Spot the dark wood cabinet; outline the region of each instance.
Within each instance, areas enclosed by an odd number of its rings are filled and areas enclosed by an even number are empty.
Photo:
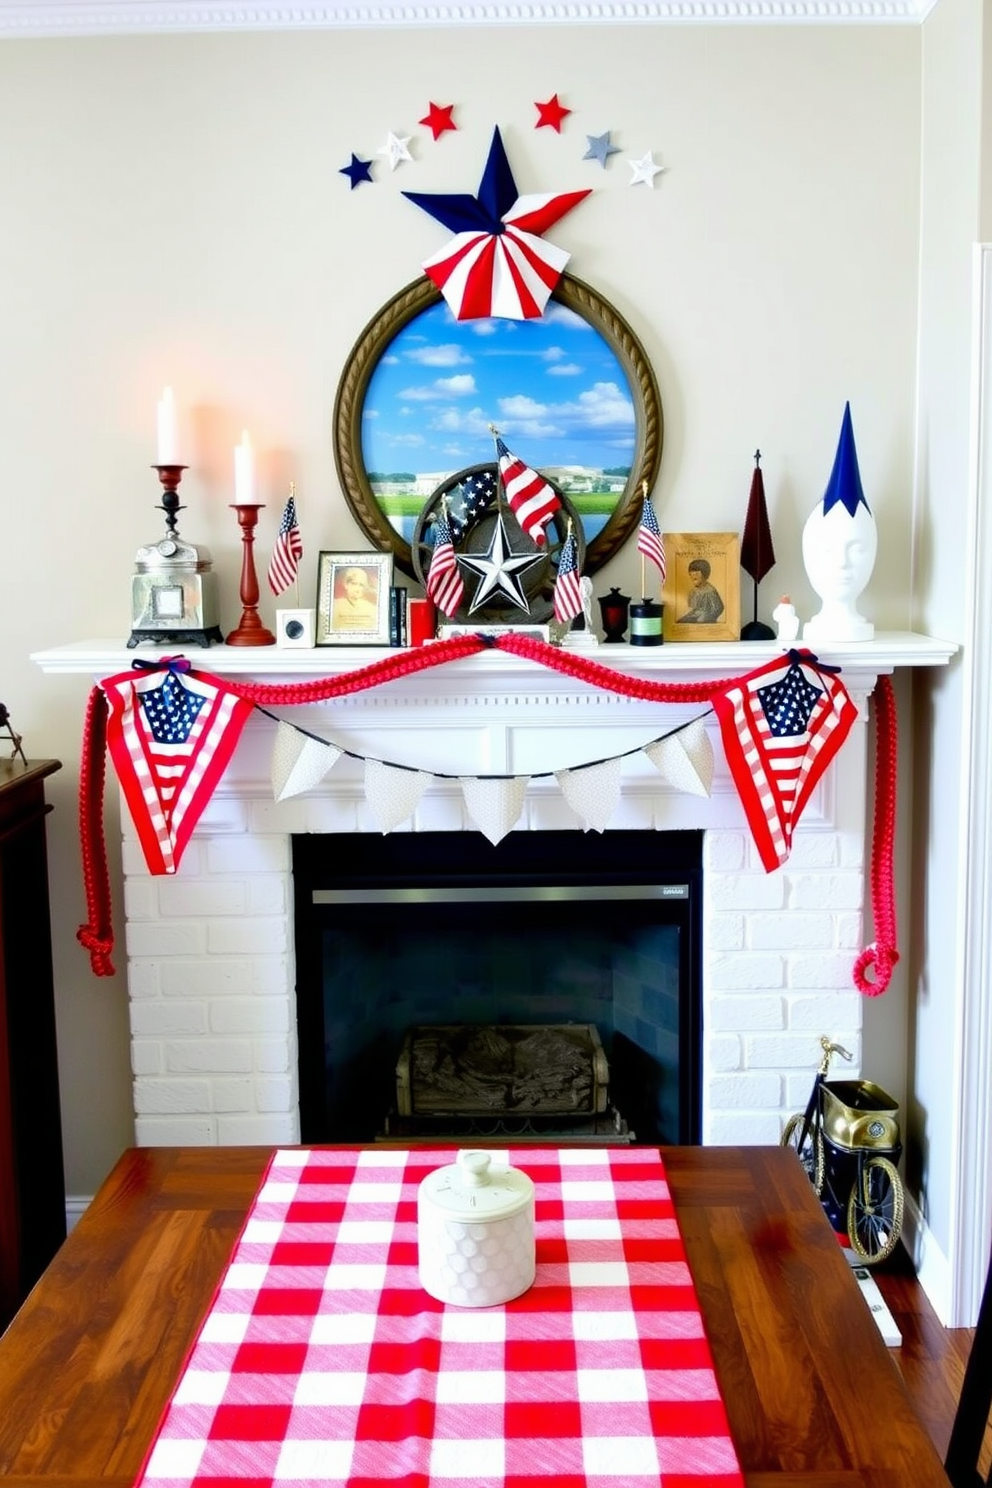
[[[65,1202],[47,866],[45,779],[61,767],[59,761],[0,760],[0,1329],[5,1326],[66,1237]]]

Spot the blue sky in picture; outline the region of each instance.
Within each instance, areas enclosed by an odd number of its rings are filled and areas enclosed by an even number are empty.
[[[442,476],[495,458],[489,423],[496,423],[508,447],[531,467],[578,466],[596,470],[630,466],[635,448],[635,409],[628,381],[619,360],[598,329],[553,299],[540,319],[523,322],[491,318],[458,322],[443,302],[416,315],[389,343],[370,380],[363,407],[362,444],[365,471],[383,476],[399,471]]]

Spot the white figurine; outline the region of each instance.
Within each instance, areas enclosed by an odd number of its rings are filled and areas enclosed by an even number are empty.
[[[791,642],[797,639],[799,631],[799,617],[789,595],[783,595],[772,613],[772,617],[776,624],[778,640],[784,642]]]
[[[803,639],[819,643],[871,640],[875,626],[858,612],[857,601],[871,577],[877,552],[877,528],[862,489],[848,403],[845,412],[836,458],[826,494],[805,523],[802,539],[803,561],[812,587],[821,600],[821,608],[804,626]]]

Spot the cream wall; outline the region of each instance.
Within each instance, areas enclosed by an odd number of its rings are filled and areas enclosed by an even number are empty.
[[[91,1193],[132,1133],[123,976],[96,982],[73,936],[84,915],[74,807],[85,687],[73,679],[41,675],[28,652],[78,638],[127,635],[134,549],[157,535],[154,414],[161,387],[171,382],[186,419],[185,535],[212,548],[220,576],[224,628],[237,622],[240,548],[230,502],[233,446],[245,425],[260,453],[261,549],[267,552],[289,478],[298,482],[308,596],[320,547],[366,546],[341,496],[331,453],[331,405],[347,353],[368,320],[444,241],[444,230],[402,198],[401,190],[476,190],[494,124],[500,124],[520,191],[596,188],[549,236],[572,253],[571,270],[612,301],[640,336],[660,383],[667,433],[655,503],[666,529],[741,528],[755,447],[760,445],[779,565],[762,588],[764,615],[786,589],[806,616],[814,606],[798,554],[801,526],[828,479],[845,399],[851,400],[865,489],[879,521],[880,555],[865,608],[883,628],[909,625],[919,221],[921,42],[920,28],[553,28],[457,31],[334,32],[0,43],[0,438],[4,467],[0,600],[0,692],[33,757],[58,756],[50,831],[68,1191]],[[338,171],[353,152],[371,157],[390,131],[413,135],[416,160],[352,192]],[[459,130],[435,143],[417,123],[431,100],[455,103]],[[534,102],[556,92],[573,111],[561,132],[534,129]],[[631,185],[627,158],[650,151],[669,168],[652,189]],[[587,136],[609,130],[623,151],[606,169],[582,159]],[[638,559],[627,549],[595,582],[637,586]]]

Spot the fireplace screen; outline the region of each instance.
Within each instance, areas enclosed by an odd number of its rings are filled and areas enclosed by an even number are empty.
[[[512,834],[495,848],[476,834],[406,834],[396,838],[312,836],[294,839],[302,1135],[305,1142],[370,1141],[382,1136],[551,1135],[578,1140],[696,1141],[699,1121],[699,833],[609,833],[611,863],[604,867],[602,841],[590,833]]]

